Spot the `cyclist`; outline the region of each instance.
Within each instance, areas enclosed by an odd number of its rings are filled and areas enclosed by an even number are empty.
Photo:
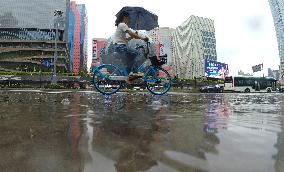
[[[142,37],[138,35],[138,33],[129,28],[130,21],[131,19],[129,13],[125,11],[123,11],[118,15],[114,25],[118,27],[117,28],[114,34],[113,39],[114,47],[116,52],[125,52],[128,60],[127,60],[126,64],[129,75],[129,80],[133,80],[131,78],[139,76],[142,77],[143,75],[142,73],[138,73],[137,71],[139,64],[136,63],[141,60],[137,58],[142,58],[139,54],[137,50],[131,48],[127,45],[128,41],[134,38],[135,39],[139,39],[143,40],[147,42],[149,40],[148,37]],[[126,34],[130,36],[128,39]]]

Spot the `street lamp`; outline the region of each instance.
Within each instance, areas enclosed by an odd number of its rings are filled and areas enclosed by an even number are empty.
[[[55,50],[54,55],[53,68],[54,66],[53,71],[51,83],[53,84],[57,84],[57,73],[56,68],[58,55],[57,48],[58,34],[59,22],[59,18],[61,18],[63,14],[64,13],[60,10],[56,10],[54,11],[54,15],[57,19],[56,22],[56,26],[55,30],[56,28],[55,43]]]

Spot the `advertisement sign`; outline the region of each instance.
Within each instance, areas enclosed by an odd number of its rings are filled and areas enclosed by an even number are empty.
[[[93,60],[97,60],[97,48],[98,44],[96,40],[93,40],[93,49],[92,53],[93,57],[92,58]]]
[[[228,76],[229,76],[229,69],[227,64],[214,61],[210,60],[206,60],[205,65],[205,75],[206,77],[217,78],[224,78]]]

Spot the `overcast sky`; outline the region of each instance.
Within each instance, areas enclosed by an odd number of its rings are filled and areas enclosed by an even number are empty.
[[[123,6],[141,6],[153,12],[159,16],[159,23],[160,27],[167,27],[176,28],[192,15],[196,15],[202,17],[212,18],[215,22],[218,61],[228,63],[230,69],[231,75],[236,75],[238,70],[252,73],[251,66],[262,63],[264,63],[265,72],[263,73],[267,74],[267,68],[270,67],[278,70],[279,60],[276,36],[268,0],[177,0],[173,1],[167,0],[75,0],[79,3],[85,3],[87,6],[89,21],[89,66],[91,62],[91,38],[107,38],[111,36],[115,29],[114,25],[115,15]],[[259,72],[257,75],[261,75]]]

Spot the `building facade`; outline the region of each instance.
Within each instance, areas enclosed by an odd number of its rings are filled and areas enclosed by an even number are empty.
[[[55,46],[56,29],[59,29],[58,52],[58,57],[57,66],[59,71],[67,71],[68,56],[67,47],[67,38],[69,23],[68,25],[69,11],[69,0],[10,0],[8,1],[0,1],[0,70],[5,71],[52,71],[52,67],[47,68],[41,65],[43,61],[48,61],[52,64],[54,58]],[[54,17],[54,10],[61,10],[64,14],[60,17]]]
[[[167,27],[159,27],[147,32],[147,35],[149,35],[153,41],[155,45],[156,51],[157,51],[156,54],[159,55],[163,55],[167,54],[167,58],[168,60],[167,65],[170,66],[172,65],[172,35],[174,31],[174,29]]]
[[[102,55],[106,45],[106,42],[107,40],[103,38],[94,38],[92,41],[92,67],[98,66],[100,64]]]
[[[87,38],[87,34],[88,26],[87,28],[88,20],[86,8],[84,4],[78,4],[77,5],[75,1],[72,1],[70,5],[69,29],[68,38],[68,45],[70,58],[69,63],[69,70],[77,74],[81,71],[87,71],[87,62],[88,58],[87,47],[88,40]]]
[[[278,48],[280,60],[280,73],[281,77],[283,76],[284,72],[284,0],[269,0],[269,2],[273,18],[275,27],[278,44]],[[283,81],[283,78],[282,79]]]
[[[77,7],[80,13],[81,19],[80,37],[80,69],[83,71],[87,71],[87,66],[88,54],[87,50],[88,51],[88,33],[87,35],[88,27],[88,20],[87,11],[85,5],[86,4],[77,4]]]
[[[210,60],[217,61],[216,44],[214,21],[210,19],[201,17],[194,16],[190,16],[190,18],[184,22],[181,26],[177,27],[173,33],[172,44],[172,64],[175,72],[178,77],[192,78],[196,77],[199,78],[205,77],[205,61]]]
[[[277,80],[281,79],[280,78],[280,71],[278,70],[273,70],[270,68],[268,68],[268,77],[272,77]]]

